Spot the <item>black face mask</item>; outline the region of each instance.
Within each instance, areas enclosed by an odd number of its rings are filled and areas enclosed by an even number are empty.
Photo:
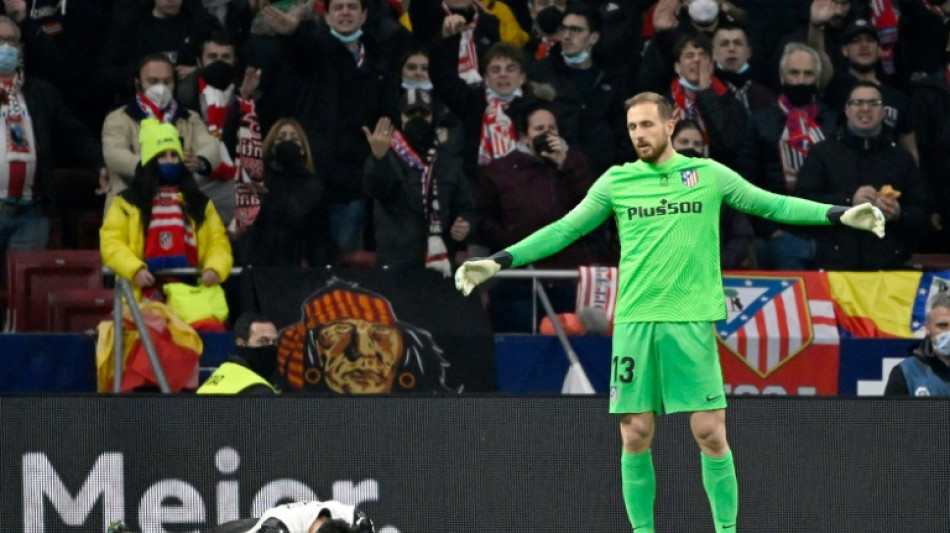
[[[691,148],[682,149],[676,150],[678,153],[684,156],[694,158],[700,158],[705,157],[701,153]]]
[[[293,169],[302,166],[303,158],[300,145],[293,141],[287,140],[279,142],[275,145],[273,159],[280,164],[286,169]]]
[[[812,103],[817,94],[817,86],[813,84],[787,84],[783,83],[781,87],[781,93],[784,94],[795,107],[801,107]]]
[[[544,8],[537,13],[535,21],[538,29],[545,35],[553,35],[557,32],[563,18],[563,12],[556,7],[552,6],[549,6]]]
[[[226,62],[218,60],[206,65],[202,70],[202,77],[207,84],[217,89],[224,91],[230,85],[234,83],[235,75],[234,67]]]
[[[256,347],[244,346],[235,346],[236,355],[242,359],[250,369],[260,376],[268,380],[273,374],[277,365],[277,345],[271,345]]]
[[[425,119],[421,117],[414,117],[407,121],[403,126],[403,135],[409,144],[421,158],[425,159],[428,153],[429,149],[433,147],[435,142],[435,134],[432,125]]]

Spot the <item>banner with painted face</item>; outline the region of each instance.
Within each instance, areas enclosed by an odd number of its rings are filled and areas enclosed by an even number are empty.
[[[478,299],[461,297],[452,282],[431,271],[251,269],[242,274],[244,309],[255,309],[273,320],[281,329],[278,353],[280,384],[284,390],[349,394],[380,394],[404,392],[481,392],[495,390],[493,334]]]

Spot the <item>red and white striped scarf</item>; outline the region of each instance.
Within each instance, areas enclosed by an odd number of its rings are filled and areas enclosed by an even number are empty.
[[[7,168],[0,172],[0,198],[10,201],[23,202],[27,203],[32,201],[36,170],[36,161],[35,140],[31,120],[23,102],[21,90],[24,80],[23,72],[19,70],[11,81],[0,83],[0,97],[5,112],[3,117],[5,142],[5,150],[3,156],[7,163]]]
[[[794,191],[798,173],[811,147],[826,138],[816,120],[818,112],[818,105],[815,101],[804,107],[794,107],[785,95],[780,95],[777,102],[779,109],[786,114],[786,124],[781,136],[778,146],[781,160],[783,174],[786,186],[789,191]]]
[[[146,116],[155,118],[161,122],[166,123],[173,123],[174,118],[177,114],[178,103],[172,98],[169,105],[165,110],[159,108],[140,91],[136,91],[135,99],[138,106]]]
[[[198,266],[198,253],[195,235],[190,221],[186,221],[179,192],[177,187],[161,187],[152,202],[150,222],[146,234],[146,240],[144,252],[144,260],[149,271],[153,273],[164,269],[194,267]],[[162,293],[158,284],[149,288]],[[150,294],[145,297],[154,297]]]
[[[460,35],[458,70],[458,76],[469,85],[475,85],[481,82],[482,78],[478,71],[478,59],[475,45],[473,29],[466,29]],[[479,4],[475,2],[473,8],[475,12],[472,23],[473,28],[478,20],[479,14],[476,8]],[[443,1],[442,7],[446,15],[453,14]]]
[[[211,173],[209,178],[224,182],[233,180],[237,174],[237,167],[222,139],[223,131],[233,98],[234,88],[233,84],[223,91],[206,83],[202,77],[198,81],[200,106],[210,133],[218,139],[221,162]]]
[[[254,100],[238,98],[238,102],[241,107],[241,124],[239,128],[235,162],[237,169],[235,192],[235,213],[228,229],[233,236],[237,236],[241,234],[252,225],[260,209],[260,195],[265,189],[263,183],[263,161],[261,157],[262,147],[262,137]]]
[[[886,74],[894,74],[895,70],[894,61],[894,54],[899,32],[899,14],[893,4],[892,0],[870,0],[871,12],[871,22],[877,29],[880,51],[880,57],[882,68]]]
[[[522,96],[522,90],[518,89],[508,97],[502,98],[493,95],[492,91],[486,88],[486,95],[487,105],[483,115],[482,126],[478,156],[478,165],[483,166],[488,165],[492,161],[514,151],[516,145],[517,137],[514,123],[510,117],[506,114],[505,109],[515,98]]]
[[[427,223],[428,234],[427,239],[427,251],[425,261],[425,268],[442,273],[444,277],[449,277],[451,273],[451,266],[446,245],[442,237],[442,225],[437,183],[433,176],[433,170],[436,154],[434,149],[430,150],[425,162],[409,144],[400,131],[394,131],[391,141],[391,148],[406,164],[415,169],[421,171],[421,193],[423,214]]]
[[[612,333],[613,319],[618,291],[618,267],[590,266],[578,266],[579,277],[576,300],[575,313],[580,313],[581,309],[590,308],[602,310],[607,315],[608,333]]]
[[[709,146],[710,142],[708,131],[702,116],[695,101],[695,97],[691,97],[687,94],[678,77],[671,84],[671,93],[674,101],[673,112],[673,118],[676,122],[682,119],[690,119],[698,124],[703,135],[705,147]],[[728,91],[728,87],[720,80],[714,76],[711,81],[711,88],[720,96],[724,94]],[[704,148],[704,152],[709,150]],[[705,152],[704,155],[709,156]]]

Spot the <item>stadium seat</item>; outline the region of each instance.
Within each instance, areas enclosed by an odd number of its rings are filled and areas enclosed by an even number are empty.
[[[109,317],[113,309],[113,290],[101,288],[88,288],[86,289],[70,289],[56,290],[49,293],[48,298],[49,311],[48,316],[48,330],[54,332],[84,332],[91,329],[95,329],[100,321]]]
[[[8,254],[8,283],[9,299],[6,332],[28,332],[43,331],[48,328],[49,310],[49,294],[55,290],[85,288],[102,288],[101,258],[98,250],[10,250]]]

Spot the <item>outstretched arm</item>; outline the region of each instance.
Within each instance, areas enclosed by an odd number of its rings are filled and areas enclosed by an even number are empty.
[[[596,182],[582,202],[562,218],[542,228],[515,244],[487,258],[474,258],[462,264],[457,271],[455,277],[457,288],[466,295],[470,294],[474,287],[492,277],[501,269],[525,265],[557,253],[604,222],[611,213],[611,204],[609,194],[610,179],[602,178]]]

